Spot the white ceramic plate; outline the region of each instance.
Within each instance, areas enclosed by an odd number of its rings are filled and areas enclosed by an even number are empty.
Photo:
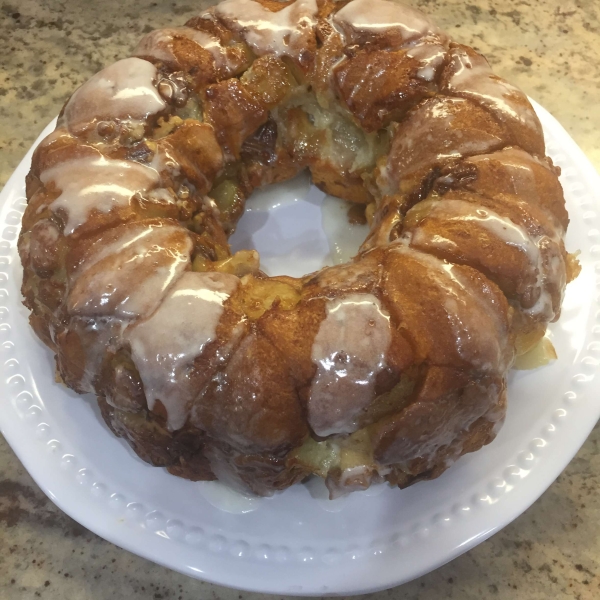
[[[483,450],[463,458],[436,481],[421,483],[403,491],[383,487],[331,503],[321,498],[319,488],[301,484],[269,500],[227,500],[214,486],[177,479],[140,461],[124,443],[111,435],[92,403],[54,383],[52,354],[32,335],[19,292],[21,266],[15,249],[24,202],[24,179],[31,160],[31,150],[2,191],[0,221],[0,429],[37,483],[60,508],[92,531],[123,548],[194,577],[247,590],[308,595],[362,593],[394,586],[427,572],[461,554],[499,530],[529,507],[560,473],[585,440],[600,415],[600,382],[597,374],[600,355],[600,315],[596,288],[600,264],[600,181],[592,166],[561,126],[543,109],[536,106],[547,136],[548,153],[563,170],[562,178],[571,217],[567,248],[581,249],[582,273],[568,288],[561,320],[550,329],[559,360],[537,371],[512,373],[509,385],[509,406],[506,424],[495,441]],[[297,274],[318,268],[331,257],[327,237],[321,225],[320,205],[324,197],[308,187],[307,181],[297,180],[252,202],[233,241],[235,247],[250,243],[261,249],[265,266],[273,273]],[[344,255],[343,242],[357,231],[347,232],[339,206],[330,205],[323,225],[339,237],[333,253]],[[268,212],[265,207],[282,204]],[[331,218],[337,210],[340,221]]]

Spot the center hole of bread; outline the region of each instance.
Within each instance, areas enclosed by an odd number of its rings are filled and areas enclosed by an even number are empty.
[[[344,262],[356,254],[368,231],[367,225],[354,225],[349,222],[347,214],[351,205],[344,201],[325,194],[311,183],[309,173],[303,173],[289,181],[271,185],[253,193],[246,203],[246,209],[229,241],[233,252],[245,249],[255,249],[260,253],[262,270],[271,275],[287,275],[299,277],[327,266]]]

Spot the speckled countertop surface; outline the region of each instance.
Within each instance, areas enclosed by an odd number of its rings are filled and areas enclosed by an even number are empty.
[[[147,0],[27,0],[0,2],[0,186],[4,184],[42,128],[56,115],[70,91],[103,66],[126,55],[139,37],[152,28],[185,21],[209,1],[151,2]],[[471,599],[492,598],[537,600],[551,597],[589,599],[600,598],[600,428],[596,428],[569,467],[531,509],[493,538],[434,572],[399,588],[371,595],[375,598],[435,600],[442,598]],[[126,599],[178,600],[202,598],[258,600],[261,595],[243,593],[189,579],[119,549],[84,529],[52,505],[34,483],[0,436],[0,600],[44,598],[48,600]],[[455,36],[485,53],[497,72],[515,83],[554,114],[600,170],[600,2],[594,0],[412,0]]]

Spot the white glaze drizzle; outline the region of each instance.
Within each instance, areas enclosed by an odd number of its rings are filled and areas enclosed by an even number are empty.
[[[437,43],[420,43],[410,48],[407,52],[407,56],[418,60],[422,65],[417,72],[417,77],[431,83],[434,80],[439,69],[443,66],[447,51],[445,47]]]
[[[513,188],[504,191],[528,199],[532,198],[537,201],[539,197],[535,175],[532,169],[532,165],[537,165],[550,171],[549,165],[541,160],[529,154],[517,147],[509,147],[490,154],[482,154],[470,157],[464,163],[477,165],[488,162],[494,163],[494,168],[499,164],[509,175]],[[452,186],[456,180],[453,172],[440,177],[436,181]]]
[[[181,174],[181,166],[172,155],[169,148],[163,145],[158,145],[156,150],[149,165],[161,175],[166,174],[167,176],[172,178],[177,177]]]
[[[379,169],[377,184],[383,194],[396,194],[398,181],[421,168],[429,167],[439,161],[484,153],[492,151],[502,143],[501,139],[485,132],[476,132],[476,137],[470,129],[461,130],[460,126],[455,128],[455,112],[468,106],[468,101],[461,98],[444,98],[425,102],[419,107],[402,123],[393,139],[391,149],[384,167]]]
[[[55,249],[60,237],[60,231],[56,225],[47,218],[37,222],[30,236],[27,237],[23,248],[27,257],[26,261],[31,260],[33,265],[40,266],[49,266],[47,263],[54,264],[55,256]]]
[[[121,60],[107,67],[92,77],[77,90],[71,97],[65,108],[64,115],[66,126],[71,133],[77,134],[86,129],[89,125],[101,120],[127,121],[137,124],[145,122],[148,117],[165,109],[166,105],[154,85],[157,75],[157,68],[149,62],[138,58],[133,57]]]
[[[494,74],[485,58],[479,55],[470,56],[463,48],[453,48],[452,53],[451,64],[455,70],[445,86],[446,91],[470,98],[485,107],[493,111],[500,120],[510,119],[517,122],[521,126],[541,134],[541,127],[533,109],[529,105],[524,94],[517,88]]]
[[[177,58],[173,53],[171,46],[175,37],[184,37],[191,40],[209,52],[213,56],[215,67],[218,69],[227,68],[227,59],[223,47],[218,38],[206,32],[197,30],[192,27],[180,27],[159,29],[152,31],[142,38],[136,47],[133,54],[136,56],[147,56],[165,62],[176,62]]]
[[[391,339],[391,331],[389,317],[384,311],[378,298],[371,294],[351,294],[327,302],[325,319],[321,323],[312,345],[312,361],[318,367],[311,386],[308,404],[308,420],[316,434],[323,436],[339,433],[349,433],[358,429],[354,419],[373,400],[377,375],[385,366],[386,355]]]
[[[142,194],[158,186],[160,179],[156,170],[136,162],[110,159],[99,154],[85,157],[71,159],[60,163],[40,173],[40,180],[45,184],[53,182],[62,193],[49,205],[52,211],[63,211],[66,216],[64,235],[69,235],[86,222],[94,210],[107,213],[114,209],[128,206],[131,199],[136,193]]]
[[[533,268],[538,266],[540,259],[538,240],[534,240],[522,226],[516,224],[508,218],[499,215],[490,209],[462,200],[450,199],[431,203],[427,215],[450,221],[472,221],[483,227],[490,233],[501,240],[506,244],[519,248],[527,257]],[[410,240],[417,244],[425,240],[422,234],[422,230],[418,225],[408,233]],[[453,243],[436,236],[437,239],[432,242],[434,246],[438,243],[443,244],[444,242]],[[431,241],[427,235],[427,240]]]
[[[190,385],[190,371],[194,359],[201,355],[207,344],[216,339],[217,327],[223,311],[223,304],[239,284],[238,278],[230,274],[186,272],[172,287],[156,311],[147,319],[139,322],[125,332],[125,338],[130,342],[132,358],[140,374],[149,409],[152,410],[157,400],[161,401],[167,412],[167,425],[170,430],[178,430],[186,423],[194,391]]]
[[[81,389],[88,393],[97,393],[93,385],[98,378],[102,364],[108,349],[114,348],[120,339],[126,323],[120,319],[110,318],[76,318],[70,320],[69,330],[76,333],[82,339],[87,339],[87,343],[82,345],[84,369],[82,376],[78,384]],[[92,333],[94,334],[93,341],[89,341]]]
[[[553,317],[552,296],[546,288],[546,282],[557,276],[560,281],[560,273],[565,268],[548,270],[539,247],[541,246],[550,251],[551,240],[546,236],[531,236],[526,229],[507,218],[499,215],[490,209],[462,200],[450,199],[437,202],[432,202],[427,214],[448,221],[458,221],[475,222],[506,244],[518,248],[526,255],[531,266],[532,271],[536,273],[536,282],[535,286],[539,291],[539,297],[534,306],[526,311],[533,316]],[[403,236],[410,242],[418,246],[436,247],[442,249],[452,249],[456,247],[454,242],[439,235],[431,236],[427,234],[418,225]],[[557,246],[552,254],[560,256]]]
[[[339,27],[345,35],[347,44],[351,44],[365,41],[365,37],[375,39],[385,34],[393,33],[397,35],[402,43],[408,43],[431,33],[441,34],[439,29],[420,11],[402,4],[385,0],[353,0],[347,4],[334,15],[332,19],[333,24]]]
[[[511,192],[516,195],[528,199],[532,197],[537,201],[539,198],[536,182],[535,175],[531,167],[534,164],[549,170],[548,165],[519,148],[513,147],[509,147],[501,150],[495,153],[476,156],[470,158],[468,162],[475,164],[488,161],[495,161],[501,164],[504,168],[509,173],[513,188]]]
[[[523,311],[535,318],[540,316],[546,320],[551,321],[555,318],[556,314],[550,293],[546,289],[545,284],[552,283],[559,295],[557,305],[559,311],[562,302],[567,281],[566,265],[558,244],[545,235],[537,242],[542,252],[541,261],[541,266],[538,272],[538,285],[540,285],[542,292],[536,303],[530,308]]]
[[[215,336],[224,302],[237,285],[237,278],[221,274],[188,272],[182,275],[154,314],[128,331],[133,357],[144,365],[138,368],[144,382],[150,409],[159,398],[167,408],[169,428],[178,430],[185,422],[190,401],[185,389],[185,370]],[[369,294],[354,294],[341,299],[329,300],[327,314],[315,339],[312,357],[318,368],[311,390],[309,405],[309,418],[314,429],[320,435],[351,432],[355,426],[351,419],[372,400],[376,375],[385,365],[385,356],[390,339],[389,318],[383,313],[378,298]],[[96,158],[83,158],[69,161],[42,174],[42,182],[53,180],[63,193],[52,205],[53,209],[63,208],[70,214],[65,233],[71,233],[78,226],[71,223],[72,213],[77,224],[84,223],[93,207],[103,212],[127,203],[135,192],[157,186],[159,179],[143,170],[153,170],[137,163]],[[291,6],[274,14],[247,0],[226,0],[222,5],[256,5],[270,16],[270,26],[241,24],[253,18],[247,12],[239,21],[249,44],[259,53],[289,54],[290,39],[277,32],[290,30],[291,17],[282,15]],[[475,214],[455,205],[467,202],[447,201],[444,208],[456,214],[448,218],[475,220],[495,235],[524,251],[532,261],[540,263],[539,245],[520,227],[487,209],[475,209]],[[354,14],[353,29],[381,31],[402,25],[408,39],[422,33],[409,19],[401,23],[370,16],[374,5],[394,5],[384,0],[356,0],[342,9],[333,19],[346,10],[345,23],[350,24],[350,15]],[[451,83],[455,89],[467,88],[514,117],[526,121],[528,112],[523,116],[510,106],[508,110],[489,92],[496,79],[477,86],[464,82],[474,74],[457,72]],[[141,120],[161,108],[148,112],[152,94],[138,93],[144,86],[140,84],[129,97],[145,96],[144,100],[133,100],[128,113],[122,106],[102,118]],[[410,52],[426,63],[417,76],[431,82],[443,60],[444,48],[425,57],[427,45],[413,47]],[[140,294],[160,298],[190,259],[179,259],[168,280],[162,272],[156,275],[161,284],[146,283]],[[176,28],[150,33],[137,48],[146,43],[157,59],[163,51],[161,45],[172,40]],[[133,248],[140,241],[140,249],[132,251],[136,257],[145,256],[151,251],[141,237],[130,236],[130,241],[120,243],[122,248]],[[214,54],[209,45],[217,38],[189,28],[178,28],[190,30],[199,36],[189,36]],[[107,246],[99,253],[99,258],[86,264],[86,268],[118,253],[115,246]],[[453,283],[443,287],[465,287],[464,281],[452,274],[452,264],[441,268]],[[149,306],[133,309],[116,309],[119,316],[149,314]],[[352,406],[342,406],[338,415],[324,412],[339,410],[331,406],[341,398]],[[457,315],[456,294],[451,294],[446,308]],[[107,174],[112,167],[117,178],[130,181],[127,185],[116,184]],[[127,92],[113,91],[112,103],[129,98]],[[67,164],[83,177],[69,177],[60,168]],[[67,124],[75,131],[80,124],[66,113]],[[342,366],[336,361],[343,352],[349,361]],[[72,198],[76,196],[84,199],[75,210]],[[292,6],[315,4],[309,0],[299,0]],[[110,304],[101,300],[94,309],[98,314],[98,308]],[[89,170],[83,165],[74,165],[78,161],[89,161]],[[102,171],[97,180],[87,174]],[[84,188],[76,189],[83,178],[86,173]],[[551,260],[554,268],[559,269],[554,256]],[[85,204],[82,214],[74,212]],[[109,271],[105,269],[102,273],[109,278]],[[160,379],[155,374],[162,371]]]
[[[483,296],[481,290],[460,274],[454,265],[423,252],[407,247],[406,240],[402,239],[392,244],[392,251],[404,254],[422,264],[427,275],[444,293],[445,298],[444,305],[456,344],[457,353],[462,359],[483,371],[503,373],[508,368],[506,350],[509,346],[508,339],[509,334],[508,325],[499,307],[492,305],[488,299]]]
[[[215,7],[215,15],[234,31],[238,32],[258,56],[269,54],[294,58],[300,58],[306,47],[306,43],[313,35],[313,29],[316,23],[316,15],[318,11],[316,0],[299,0],[277,12],[272,12],[253,0],[225,0]]]
[[[552,212],[544,209],[542,190],[547,193],[544,184],[554,180],[554,190],[549,193],[562,194],[560,184],[549,163],[539,158],[529,154],[517,147],[509,147],[490,154],[482,154],[468,158],[463,163],[467,165],[474,165],[478,168],[477,178],[472,182],[467,182],[464,187],[480,193],[486,194],[485,188],[491,184],[497,189],[496,177],[500,176],[504,186],[502,191],[517,196],[513,199],[521,206],[523,211],[529,212],[529,206],[537,204],[544,211],[544,221],[550,223],[550,227],[546,227],[546,235],[558,244],[562,238],[564,227]],[[452,187],[456,181],[456,177],[452,172],[437,179],[437,182],[448,185]],[[482,193],[481,185],[482,173],[484,181],[484,189]],[[488,173],[492,176],[489,180],[485,177]],[[542,169],[548,173],[542,173]]]
[[[67,307],[70,314],[91,317],[114,317],[128,319],[146,316],[156,309],[170,285],[180,277],[190,263],[190,256],[193,246],[190,236],[184,228],[174,225],[151,226],[138,222],[110,231],[94,245],[91,252],[81,262],[71,279]]]
[[[201,481],[196,484],[199,494],[213,507],[223,512],[233,514],[244,514],[258,510],[266,501],[265,498],[242,493],[218,481]]]
[[[74,139],[66,128],[64,124],[57,124],[57,128],[45,137],[40,143],[35,152],[39,152],[43,149],[52,146],[53,143],[58,142],[62,137],[67,144]]]

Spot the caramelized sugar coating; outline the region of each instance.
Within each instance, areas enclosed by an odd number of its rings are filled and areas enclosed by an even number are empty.
[[[507,374],[516,356],[534,346],[560,311],[565,284],[577,274],[578,265],[563,247],[568,218],[556,169],[545,155],[540,123],[523,93],[492,73],[484,57],[450,39],[418,11],[388,0],[294,0],[226,0],[185,24],[148,33],[129,57],[99,72],[73,94],[60,115],[57,129],[38,146],[27,181],[28,201],[18,246],[24,269],[23,294],[34,331],[56,354],[57,374],[72,390],[96,393],[103,417],[116,435],[124,437],[142,459],[191,480],[219,479],[237,488],[266,496],[315,474],[324,478],[333,496],[386,480],[401,487],[440,475],[455,459],[492,441],[504,418]],[[357,204],[371,222],[371,232],[354,260],[297,279],[264,275],[255,250],[231,255],[227,240],[254,188],[290,178],[307,167],[321,189]]]

